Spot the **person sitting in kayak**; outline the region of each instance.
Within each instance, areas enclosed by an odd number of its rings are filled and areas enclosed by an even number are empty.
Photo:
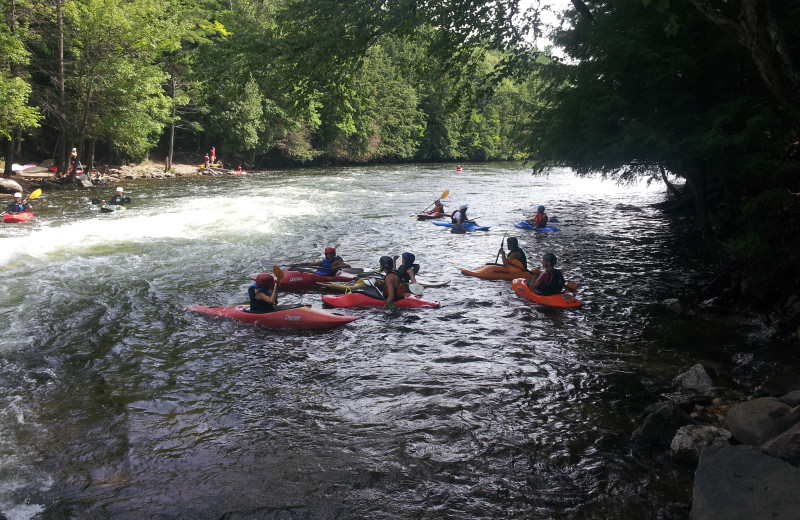
[[[531,219],[526,221],[536,228],[546,227],[548,222],[548,217],[544,211],[546,208],[542,205],[537,206],[537,214]]]
[[[401,279],[401,283],[418,283],[415,276],[419,271],[420,265],[414,263],[415,259],[415,255],[409,252],[404,252],[401,256],[402,258],[401,265],[399,269],[394,269],[394,265],[396,265],[396,260],[399,258],[397,254],[393,257],[393,270],[395,270]]]
[[[504,266],[508,265],[507,259],[511,259],[516,260],[520,262],[525,270],[527,270],[527,260],[525,252],[519,247],[517,237],[508,237],[507,244],[509,251],[508,256],[501,246],[499,253],[501,254]]]
[[[315,274],[330,276],[333,276],[339,269],[351,267],[337,254],[335,248],[330,246],[325,248],[324,253],[324,257],[322,260],[314,262],[303,262],[290,264],[290,267],[301,266],[319,266]]]
[[[124,205],[125,201],[123,195],[123,187],[117,187],[115,195],[108,200],[107,204],[112,205]],[[105,199],[100,203],[106,204]]]
[[[386,302],[388,304],[401,299],[405,296],[405,287],[399,274],[394,269],[394,262],[392,258],[388,256],[382,256],[379,261],[380,269],[384,274],[383,285],[383,295]]]
[[[277,285],[273,276],[267,273],[262,273],[254,278],[250,278],[255,282],[248,287],[248,294],[250,302],[250,312],[259,313],[266,313],[276,310],[277,302]]]
[[[434,209],[433,207],[432,213],[437,213],[444,214],[445,212],[443,204],[440,199],[437,199],[434,203]]]
[[[565,285],[565,281],[562,272],[554,267],[557,261],[556,255],[547,252],[543,257],[542,264],[545,270],[543,272],[538,268],[535,273],[538,276],[526,278],[526,284],[538,294],[545,295],[552,295],[561,293]]]
[[[22,200],[22,196],[21,192],[15,192],[13,196],[15,200],[9,204],[1,215],[5,215],[7,213],[18,214],[16,213],[28,212],[32,209],[27,199]]]

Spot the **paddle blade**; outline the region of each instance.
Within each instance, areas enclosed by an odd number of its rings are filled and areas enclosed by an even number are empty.
[[[440,200],[445,198],[450,195],[448,194],[450,193],[449,190],[445,190],[441,195],[439,198]]]
[[[284,273],[282,269],[278,266],[276,265],[274,266],[273,267],[273,272],[279,284],[284,278]]]
[[[37,189],[33,191],[28,198],[30,200],[32,200],[39,197],[41,194],[42,196],[42,191],[41,189]]]
[[[121,200],[126,204],[131,202],[131,198],[129,197],[125,197]]]
[[[573,291],[578,289],[578,285],[576,283],[572,282],[567,282],[565,285],[566,288]]]
[[[424,286],[418,283],[412,283],[410,284],[409,285],[409,291],[413,294],[418,296],[422,295],[424,290]]]

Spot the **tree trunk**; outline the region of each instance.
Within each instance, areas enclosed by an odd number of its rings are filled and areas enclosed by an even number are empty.
[[[780,19],[772,7],[780,3],[771,4],[771,0],[740,0],[741,10],[739,17],[735,19],[726,16],[723,11],[715,7],[712,0],[691,0],[692,4],[706,17],[725,31],[749,51],[752,60],[771,94],[788,112],[796,128],[800,129],[800,98],[797,94],[800,90],[800,79],[794,59],[786,45]]]
[[[64,31],[63,8],[62,0],[56,0],[57,15],[58,35],[58,51],[59,69],[57,78],[59,95],[58,104],[58,119],[60,120],[59,143],[57,154],[57,165],[59,173],[66,171],[66,106],[65,83],[64,44]]]
[[[167,172],[172,168],[173,162],[175,128],[176,108],[176,82],[174,76],[170,76],[172,108],[169,141],[167,157],[164,171]]]
[[[13,152],[14,146],[13,139],[10,139],[5,142],[5,165],[3,173],[3,177],[6,178],[10,177],[13,173],[12,166],[14,156]]]
[[[682,194],[680,190],[673,184],[669,181],[667,177],[665,168],[663,166],[659,166],[660,171],[662,179],[671,194],[679,200],[682,198]]]
[[[89,147],[87,163],[88,162],[84,171],[90,175],[93,169],[94,165],[94,159],[95,151],[96,139],[92,138],[89,142]]]
[[[692,190],[696,213],[703,238],[709,250],[717,255],[721,250],[720,245],[717,239],[711,223],[707,197],[707,181],[705,167],[700,165],[695,172],[691,176],[687,176],[687,186]]]

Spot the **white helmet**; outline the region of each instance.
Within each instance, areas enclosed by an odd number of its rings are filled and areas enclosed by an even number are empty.
[[[117,187],[116,190],[116,192],[121,193],[123,193],[123,188],[121,187]]]
[[[23,195],[19,192],[15,192],[13,196],[15,198],[21,198],[22,196]]]
[[[468,205],[467,204],[463,204],[458,208],[462,211],[464,211],[468,209]]]

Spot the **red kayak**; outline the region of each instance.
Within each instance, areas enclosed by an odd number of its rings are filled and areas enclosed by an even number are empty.
[[[517,294],[534,302],[546,306],[564,308],[576,308],[581,306],[582,302],[578,301],[571,293],[563,293],[552,295],[541,295],[530,289],[525,282],[525,278],[517,278],[511,281],[512,287]]]
[[[28,222],[35,215],[31,212],[21,212],[19,213],[6,213],[3,217],[2,222],[6,223]]]
[[[359,292],[353,292],[341,295],[322,295],[322,302],[333,307],[342,308],[369,307],[384,307],[386,304],[384,300],[374,298]],[[397,307],[406,308],[415,308],[424,307],[437,308],[440,306],[439,302],[426,300],[418,296],[412,295],[408,295],[403,298],[394,302]]]
[[[358,319],[358,317],[346,315],[310,306],[292,306],[268,313],[250,313],[248,305],[239,305],[223,307],[210,307],[193,305],[186,308],[198,313],[272,328],[313,329],[328,329],[340,326]]]
[[[312,271],[306,271],[284,270],[284,278],[279,287],[286,290],[303,290],[314,289],[318,287],[318,282],[337,282],[350,281],[354,279],[356,275],[347,273],[342,273],[337,275],[331,276],[317,274]]]
[[[444,217],[449,216],[448,214],[439,212],[425,212],[414,215],[418,220],[423,220],[440,218]]]

